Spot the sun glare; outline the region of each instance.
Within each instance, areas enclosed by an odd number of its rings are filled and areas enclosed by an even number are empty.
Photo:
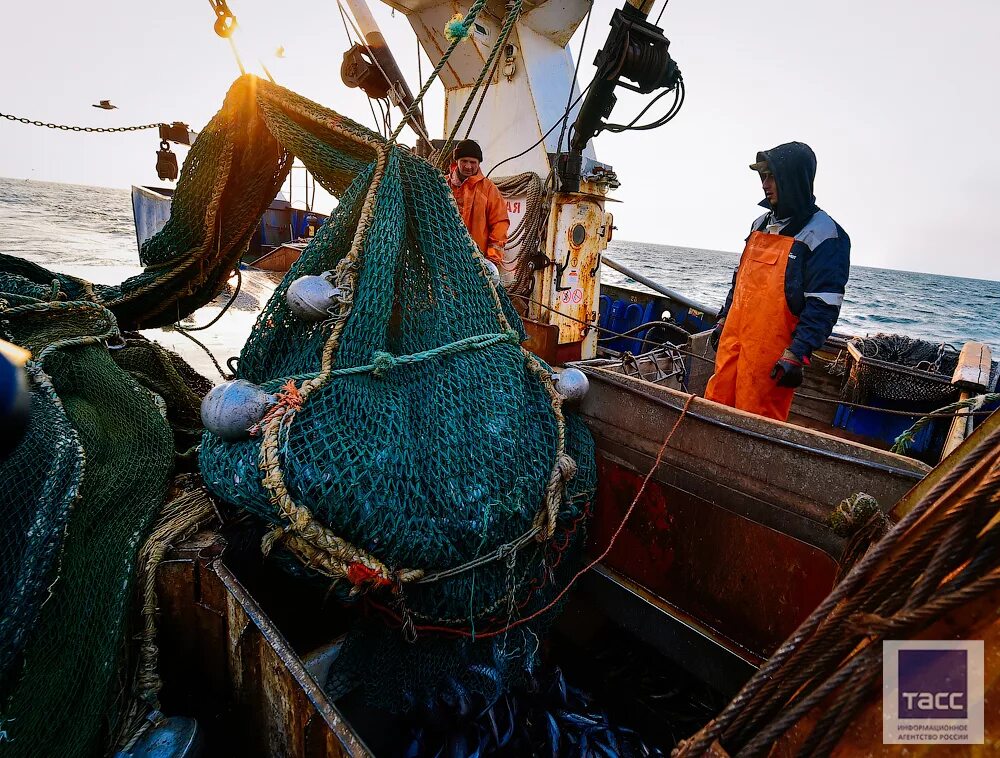
[[[284,50],[281,37],[278,33],[279,26],[276,26],[271,12],[266,5],[247,5],[239,9],[237,27],[232,36],[232,40],[247,72],[264,76],[263,65],[272,71],[279,57],[284,58]],[[281,56],[276,52],[281,49]]]

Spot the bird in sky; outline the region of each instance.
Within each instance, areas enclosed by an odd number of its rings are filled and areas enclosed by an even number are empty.
[[[92,107],[108,110],[116,109],[117,107],[110,102],[110,100],[102,100],[97,104],[92,104]]]

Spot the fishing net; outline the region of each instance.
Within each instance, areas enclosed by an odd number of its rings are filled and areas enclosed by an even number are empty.
[[[936,403],[941,406],[958,398],[958,391],[950,382],[958,360],[958,350],[945,343],[937,344],[900,335],[878,334],[870,337],[854,338],[849,342],[848,377],[843,392],[855,402],[867,402],[871,400],[883,400]]]
[[[28,364],[28,375],[32,391],[29,422],[24,440],[0,467],[0,514],[3,514],[5,535],[0,541],[0,606],[4,609],[0,617],[0,703],[5,702],[16,677],[16,665],[45,596],[53,563],[56,559],[69,511],[78,493],[83,463],[83,449],[50,382],[37,364]],[[23,503],[33,503],[35,507],[23,507]]]
[[[1,720],[6,733],[4,755],[86,755],[99,748],[115,716],[117,662],[124,643],[135,557],[148,524],[163,500],[173,459],[173,437],[156,399],[116,363],[106,344],[120,338],[113,314],[94,302],[72,300],[56,283],[43,300],[22,275],[7,274],[0,298],[0,321],[4,338],[31,349],[32,413],[27,434],[9,459],[0,463],[0,518],[6,527],[0,541],[3,617],[0,627]]]
[[[262,214],[279,191],[291,165],[292,155],[274,139],[261,118],[241,118],[256,109],[256,87],[246,83],[231,90],[222,109],[201,133],[186,158],[178,187],[185,188],[173,198],[170,219],[159,233],[144,243],[139,255],[145,271],[116,285],[94,284],[61,274],[12,256],[0,255],[0,271],[49,289],[55,280],[71,300],[85,299],[99,302],[113,313],[122,329],[141,329],[172,324],[212,300],[222,290],[255,233]],[[340,179],[341,184],[326,185],[327,189],[346,186],[346,168],[329,174]]]
[[[200,454],[205,484],[221,498],[260,515],[270,526],[262,548],[296,558],[310,571],[327,578],[342,599],[362,599],[372,613],[349,634],[331,674],[331,695],[359,688],[369,702],[397,711],[449,688],[471,690],[491,700],[531,668],[555,598],[578,564],[587,504],[596,486],[592,442],[580,419],[564,414],[547,366],[522,348],[523,328],[503,290],[491,284],[483,260],[462,223],[443,175],[431,165],[358,125],[274,85],[248,78],[238,81],[226,101],[254,92],[258,107],[241,115],[242,129],[295,154],[341,202],[265,307],[240,357],[238,375],[280,398],[249,441],[227,442],[206,433]],[[284,293],[295,278],[325,273],[341,294],[324,322],[306,322],[289,311]],[[186,167],[177,197],[212,170],[202,165],[197,176]]]

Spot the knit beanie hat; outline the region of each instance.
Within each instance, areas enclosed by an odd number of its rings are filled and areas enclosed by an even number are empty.
[[[481,162],[483,159],[483,153],[478,143],[473,140],[466,139],[457,143],[454,150],[454,158],[456,161],[462,158],[473,158]]]

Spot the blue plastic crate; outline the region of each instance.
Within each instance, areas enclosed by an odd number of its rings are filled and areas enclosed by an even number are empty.
[[[897,437],[912,426],[922,416],[921,411],[912,416],[903,416],[869,409],[838,405],[833,423],[834,427],[881,441],[888,447],[892,446]],[[918,432],[908,450],[909,454],[915,457],[930,457],[936,459],[943,441],[937,428],[939,425],[937,421],[933,421]],[[882,404],[877,400],[870,403],[891,410],[888,403]],[[931,412],[935,408],[927,408],[925,412]]]

